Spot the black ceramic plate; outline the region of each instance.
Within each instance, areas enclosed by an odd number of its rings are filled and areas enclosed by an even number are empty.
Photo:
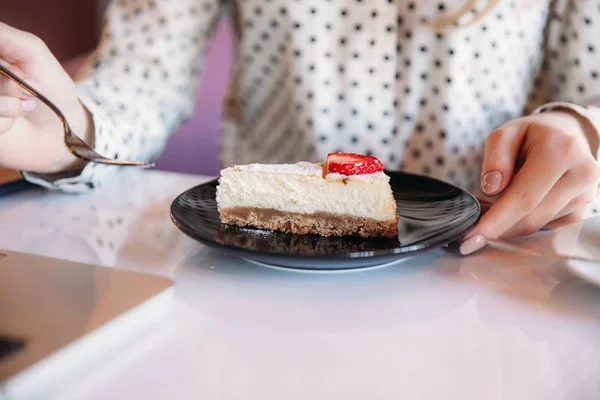
[[[211,181],[188,190],[175,199],[171,206],[171,217],[176,226],[185,234],[208,246],[225,250],[235,255],[258,262],[277,266],[319,270],[361,268],[384,264],[422,251],[439,247],[459,239],[477,220],[481,211],[478,201],[470,194],[452,185],[425,177],[398,172],[386,172],[390,177],[390,182],[397,204],[397,212],[400,217],[398,239],[366,239],[355,237],[324,237],[308,235],[299,235],[228,226],[220,223],[215,197],[217,181]]]

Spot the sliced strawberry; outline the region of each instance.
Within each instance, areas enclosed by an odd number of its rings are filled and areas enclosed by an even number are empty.
[[[344,175],[357,175],[377,173],[383,171],[383,165],[381,161],[375,157],[357,154],[336,152],[328,154],[327,161],[327,169],[328,173],[336,173]]]

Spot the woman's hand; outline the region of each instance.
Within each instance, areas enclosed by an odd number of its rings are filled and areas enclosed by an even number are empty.
[[[582,219],[590,202],[597,196],[597,182],[600,177],[600,165],[591,152],[580,117],[568,111],[551,111],[509,121],[490,134],[486,142],[481,184],[483,192],[490,196],[501,194],[472,230],[466,235],[460,248],[461,253],[469,254],[485,246],[488,239],[507,238],[530,235],[541,229],[553,229]]]
[[[69,152],[64,144],[62,127],[57,117],[49,108],[20,89],[18,85],[0,74],[0,167],[43,173],[53,173],[82,167],[83,163]],[[89,144],[93,138],[91,126],[91,118],[78,99],[74,83],[44,43],[36,36],[0,23],[0,62],[51,100],[65,115],[74,132]]]

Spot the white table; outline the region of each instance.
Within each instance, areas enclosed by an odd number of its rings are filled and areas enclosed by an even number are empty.
[[[311,274],[282,271],[259,267],[208,249],[181,234],[170,221],[168,211],[172,199],[182,191],[209,178],[157,172],[131,171],[123,174],[98,194],[78,196],[33,190],[0,201],[0,247],[90,263],[97,263],[172,277],[176,280],[175,295],[165,316],[147,332],[103,350],[96,360],[85,363],[43,390],[39,399],[440,399],[527,399],[600,399],[600,292],[546,261],[488,250],[466,259],[438,250],[385,269],[353,273]],[[546,246],[552,235],[539,235],[527,243]]]

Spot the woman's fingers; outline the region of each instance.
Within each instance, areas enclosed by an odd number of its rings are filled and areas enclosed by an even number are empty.
[[[581,210],[585,213],[590,204],[598,195],[598,188],[597,184],[600,176],[600,167],[594,164],[588,164],[588,166],[577,171],[569,171],[568,174],[571,178],[571,180],[576,180],[579,184],[583,185],[584,189],[570,200],[568,204],[559,212],[555,218],[560,218]]]
[[[597,196],[597,190],[593,189],[585,192],[574,198],[556,215],[554,219],[558,219],[576,212],[582,211],[585,214],[593,201]]]
[[[564,174],[544,199],[537,208],[522,219],[514,226],[502,235],[502,239],[508,239],[530,235],[542,229],[555,220],[565,215],[571,214],[579,210],[583,204],[579,204],[585,199],[581,197],[587,186],[585,182],[577,178],[574,173],[570,171]]]
[[[484,194],[491,196],[496,195],[504,191],[510,182],[515,172],[515,168],[524,136],[527,129],[527,124],[513,122],[506,124],[492,132],[488,137],[485,143],[485,152],[481,176],[481,188]]]
[[[565,172],[565,165],[558,163],[548,163],[549,155],[546,151],[539,150],[531,153],[509,187],[481,219],[477,226],[478,232],[488,239],[495,239],[500,237],[526,217],[540,205]]]
[[[0,134],[4,133],[10,130],[15,125],[16,119],[17,118],[6,118],[0,117]]]
[[[19,97],[25,99],[34,97],[30,93],[24,90],[15,82],[4,75],[0,73],[0,96]],[[23,71],[17,66],[11,64],[0,58],[0,64],[8,69],[21,79],[27,81],[27,78]]]
[[[502,236],[503,239],[530,235],[544,228],[553,221],[564,216],[579,212],[586,209],[589,203],[593,201],[596,195],[596,190],[594,190],[594,184],[598,176],[598,168],[593,168],[587,167],[591,164],[584,164],[580,166],[575,166],[564,174],[540,204],[536,208]]]
[[[18,84],[4,75],[0,73],[0,134],[3,134],[12,129],[16,122],[16,118],[25,116],[31,112],[36,108],[36,102],[30,94],[22,89]],[[6,61],[4,58],[0,57],[0,64],[8,69],[22,79],[26,79],[24,72],[17,66]]]
[[[567,225],[575,223],[580,221],[585,218],[586,213],[586,209],[581,209],[577,211],[563,216],[552,221],[542,228],[545,230],[551,230],[558,229]]]
[[[0,134],[3,134],[10,130],[15,125],[17,117],[25,116],[36,108],[36,102],[29,94],[22,91],[19,85],[4,75],[0,74]],[[22,70],[15,66],[10,64],[4,60],[0,58],[0,64],[7,67],[19,77],[24,78]]]
[[[16,97],[12,97],[4,96],[0,95],[0,117],[7,118],[14,118],[25,115],[30,112],[34,110],[36,106],[36,102],[32,99],[28,99],[24,100],[20,98]]]
[[[571,200],[585,190],[588,181],[597,176],[597,164],[588,160],[591,156],[587,142],[584,147],[583,140],[560,129],[532,122],[528,119],[524,119],[520,121],[522,130],[516,129],[511,124],[507,125],[515,131],[511,132],[501,128],[499,132],[509,132],[498,136],[501,140],[492,141],[492,147],[498,147],[498,152],[490,150],[485,153],[490,160],[494,160],[493,154],[501,155],[507,159],[502,162],[488,162],[485,170],[507,168],[510,162],[516,163],[522,158],[524,159],[511,182],[500,197],[481,218],[477,224],[464,238],[460,250],[462,254],[469,254],[485,246],[487,240],[510,236],[519,236],[537,231],[554,219]],[[586,175],[559,194],[551,195],[555,186],[568,171],[572,171],[577,177],[581,173]],[[502,175],[501,190],[505,183]],[[515,133],[524,131],[524,135]],[[496,164],[501,167],[489,167]]]
[[[519,168],[515,168],[515,175],[507,188],[503,190],[504,176],[500,185],[500,191],[505,190],[499,198],[481,218],[477,224],[464,238],[460,250],[462,254],[469,254],[486,245],[488,239],[506,238],[530,235],[544,228],[551,229],[579,220],[584,216],[588,205],[597,195],[597,183],[600,176],[600,166],[591,153],[584,135],[569,123],[573,117],[569,114],[539,115],[534,121],[530,118],[521,121],[525,134],[522,136],[504,128],[499,129],[495,139],[488,141],[492,145],[486,152],[487,160],[484,164],[484,173],[489,170],[506,168],[513,160]],[[519,156],[514,156],[518,142]],[[482,189],[486,189],[484,180]]]
[[[25,96],[18,84],[13,81],[9,79],[5,76],[0,74],[0,96],[19,97],[25,97]]]

